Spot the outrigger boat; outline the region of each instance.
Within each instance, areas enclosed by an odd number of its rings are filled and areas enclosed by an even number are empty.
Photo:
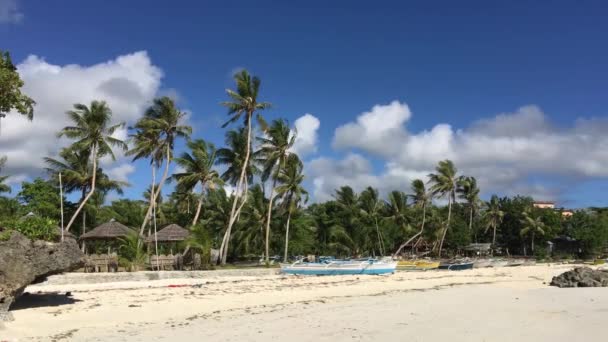
[[[456,271],[459,270],[463,270],[472,269],[474,263],[472,262],[449,262],[447,263],[442,263],[439,267],[439,269],[450,270]]]
[[[397,263],[397,270],[401,270],[412,271],[414,270],[419,271],[427,270],[436,269],[440,266],[439,262],[427,260],[402,260]]]
[[[397,265],[397,261],[372,259],[358,260],[333,260],[329,259],[318,263],[310,262],[305,262],[299,260],[291,264],[281,264],[281,272],[286,274],[307,275],[352,275],[367,274],[376,275],[394,273]]]

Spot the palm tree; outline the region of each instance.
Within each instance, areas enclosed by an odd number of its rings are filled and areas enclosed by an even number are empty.
[[[116,130],[124,126],[124,122],[114,125],[110,124],[112,112],[104,101],[92,101],[89,107],[83,104],[74,104],[74,110],[67,112],[67,115],[74,124],[74,126],[67,126],[62,129],[58,135],[59,137],[64,136],[76,140],[72,146],[73,149],[86,152],[92,160],[92,169],[91,186],[88,193],[82,201],[65,228],[66,233],[70,229],[76,218],[86,203],[95,191],[98,159],[103,156],[109,155],[114,159],[116,159],[111,147],[118,147],[126,150],[127,146],[122,140],[112,137]]]
[[[5,192],[11,192],[11,187],[3,183],[9,177],[7,176],[0,176],[0,193]],[[6,162],[7,158],[5,157],[0,157],[0,171],[4,166]]]
[[[293,213],[302,201],[305,203],[308,201],[308,192],[301,186],[304,179],[303,170],[303,164],[295,154],[291,154],[286,158],[285,165],[281,170],[281,173],[277,175],[277,179],[282,183],[276,188],[277,195],[282,197],[282,204],[284,208],[288,213],[286,225],[285,247],[284,254],[284,262],[287,262],[288,257],[289,237],[290,220]],[[268,240],[268,228],[266,232]],[[267,218],[270,219],[270,214]],[[268,249],[267,251],[267,258],[268,256]],[[269,211],[271,208],[269,205]]]
[[[486,210],[484,213],[484,217],[486,220],[486,228],[484,232],[485,234],[489,228],[493,228],[493,233],[492,244],[494,247],[496,240],[496,234],[498,225],[500,225],[504,217],[504,212],[501,210],[498,195],[493,195],[489,202],[485,202]]]
[[[236,122],[243,116],[245,125],[247,128],[246,153],[244,158],[243,165],[248,165],[251,152],[251,137],[252,127],[251,122],[255,113],[270,107],[269,103],[258,101],[258,97],[261,80],[257,77],[251,77],[245,69],[233,75],[236,82],[236,91],[228,89],[226,91],[231,100],[221,103],[228,108],[228,114],[232,117],[221,127],[226,127],[228,124]],[[240,209],[246,200],[247,186],[245,186],[246,180],[246,168],[242,168],[237,184],[229,221],[220,249],[221,261],[222,265],[226,263],[227,254],[232,227],[237,219]],[[244,197],[238,211],[237,204],[241,196]]]
[[[256,159],[263,165],[263,169],[261,177],[263,183],[271,177],[273,182],[270,194],[265,231],[265,256],[266,264],[269,265],[269,250],[270,228],[272,213],[272,209],[276,186],[279,175],[284,167],[290,153],[289,151],[295,143],[296,134],[292,132],[286,121],[281,119],[274,120],[269,127],[261,118],[262,129],[265,134],[265,137],[258,137],[257,139],[261,146],[259,150],[255,154]]]
[[[379,198],[377,190],[371,187],[367,187],[366,189],[361,192],[359,199],[361,213],[364,219],[367,219],[368,223],[370,220],[374,224],[378,241],[378,247],[380,255],[384,256],[384,239],[382,234],[379,228],[378,221],[382,207],[383,202]]]
[[[168,176],[169,169],[172,159],[175,142],[177,138],[188,138],[192,132],[192,127],[181,124],[185,118],[186,114],[178,109],[172,99],[165,96],[154,100],[153,105],[147,109],[143,118],[139,120],[136,126],[140,131],[140,135],[136,135],[136,146],[132,153],[136,158],[141,157],[150,157],[154,168],[154,162],[160,163],[161,158],[165,163],[165,168],[162,176],[157,188],[153,192],[153,197],[151,204],[155,203],[154,199],[158,196]],[[143,232],[147,224],[153,209],[153,205],[150,205],[140,228],[140,236],[143,236]],[[148,147],[142,146],[146,141],[155,144]]]
[[[244,155],[246,154],[247,142],[246,131],[244,127],[238,130],[231,130],[226,132],[225,139],[226,147],[218,149],[216,163],[228,167],[221,175],[222,180],[236,187],[240,178],[241,172],[245,169],[245,182],[249,184],[253,183],[253,177],[258,171],[256,165],[250,160],[247,164],[247,168],[242,168],[244,164]]]
[[[459,181],[459,187],[457,190],[460,198],[466,201],[469,208],[469,232],[472,228],[473,219],[474,215],[479,208],[480,199],[479,196],[480,190],[477,186],[477,180],[473,177],[461,177]]]
[[[545,231],[545,225],[540,215],[534,218],[530,216],[527,212],[523,212],[524,218],[522,222],[523,227],[519,234],[523,237],[523,236],[530,235],[531,239],[531,250],[534,254],[535,242],[535,237],[538,233],[538,235],[544,235]]]
[[[62,185],[65,193],[80,192],[80,203],[84,200],[91,187],[93,174],[92,169],[92,164],[89,160],[89,153],[85,151],[81,151],[70,148],[63,148],[59,154],[60,159],[45,157],[44,161],[49,166],[45,169],[58,184],[59,174],[62,174]],[[110,179],[108,175],[104,173],[102,169],[98,168],[96,174],[96,188],[100,195],[114,190],[119,196],[123,194],[122,188],[129,185],[128,183]],[[81,234],[86,233],[87,212],[91,212],[95,208],[87,203],[82,210],[82,221]],[[88,202],[92,202],[96,197],[92,197]]]
[[[442,234],[439,246],[439,257],[441,254],[445,237],[450,224],[452,205],[455,200],[458,180],[456,168],[451,160],[445,160],[439,162],[436,168],[436,173],[429,174],[429,183],[432,184],[430,190],[433,196],[447,197],[448,201],[448,214],[446,224]]]
[[[264,230],[268,207],[267,204],[268,200],[265,196],[263,187],[259,184],[255,184],[250,190],[247,199],[247,204],[243,207],[241,215],[242,217],[239,221],[241,228],[235,231],[233,238],[235,242],[234,250],[246,255],[263,253],[264,247]]]
[[[217,171],[212,169],[216,161],[216,150],[214,145],[201,139],[193,140],[187,144],[192,153],[184,152],[180,157],[175,160],[177,164],[183,168],[184,172],[174,174],[172,177],[177,180],[178,186],[185,191],[190,192],[199,184],[201,188],[201,193],[199,197],[196,212],[192,222],[192,227],[197,224],[202,207],[205,189],[207,187],[213,187],[217,184],[221,184],[221,180]]]

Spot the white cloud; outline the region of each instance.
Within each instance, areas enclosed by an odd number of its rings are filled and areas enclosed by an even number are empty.
[[[439,123],[431,129],[418,132],[408,132],[406,125],[411,116],[406,104],[395,101],[388,105],[375,105],[370,112],[362,113],[355,121],[336,128],[334,139],[334,147],[341,150],[358,149],[367,152],[368,156],[348,154],[342,159],[320,158],[310,163],[308,171],[313,180],[315,201],[327,199],[338,186],[350,185],[359,190],[369,185],[377,187],[384,193],[394,189],[409,191],[409,183],[412,179],[424,177],[433,170],[438,161],[452,158],[461,173],[477,177],[484,193],[514,194],[531,195],[541,199],[558,199],[568,186],[587,179],[608,177],[608,137],[604,134],[608,126],[608,119],[578,119],[571,128],[561,129],[554,126],[538,106],[525,106],[512,113],[502,113],[493,117],[473,122],[467,129],[455,130],[448,123]],[[380,158],[384,163],[380,171],[374,171],[368,157]]]
[[[129,175],[134,172],[135,172],[136,168],[131,164],[120,164],[120,165],[110,168],[105,171],[111,179],[119,181],[128,182],[129,182]]]
[[[333,141],[333,147],[338,149],[357,148],[368,152],[385,156],[394,152],[400,148],[398,145],[392,142],[401,141],[406,138],[406,133],[404,129],[404,124],[410,119],[411,115],[409,107],[404,103],[403,104],[398,101],[394,101],[387,105],[374,105],[370,112],[365,112],[358,116],[356,122],[352,122],[336,128]]]
[[[320,126],[320,122],[318,118],[311,114],[307,113],[297,119],[294,124],[297,133],[296,140],[293,147],[293,152],[297,154],[302,158],[317,151],[318,130]]]
[[[18,0],[0,0],[0,23],[18,23],[22,21],[24,17],[23,13],[19,11],[18,4]]]
[[[139,117],[158,91],[162,74],[161,70],[152,64],[146,52],[137,52],[132,54],[120,56],[113,60],[89,66],[71,65],[54,65],[37,56],[32,55],[17,66],[19,72],[25,83],[23,90],[37,102],[33,121],[29,121],[20,115],[12,113],[2,120],[2,131],[0,135],[0,154],[8,157],[5,173],[17,176],[35,176],[40,174],[44,166],[43,157],[56,156],[59,150],[69,142],[64,139],[58,140],[55,135],[59,130],[70,123],[64,113],[76,103],[88,104],[93,100],[106,100],[113,112],[113,122],[125,122],[130,125]],[[127,130],[118,130],[114,136],[126,139]],[[105,157],[100,163],[107,168],[114,164]],[[123,155],[118,153],[119,158]]]

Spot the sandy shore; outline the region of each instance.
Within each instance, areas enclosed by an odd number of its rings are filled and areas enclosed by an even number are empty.
[[[79,276],[70,275],[72,284],[52,283],[28,287],[30,294],[19,301],[13,311],[15,321],[7,323],[0,331],[0,341],[292,341],[377,341],[381,340],[414,341],[571,341],[575,340],[602,341],[606,339],[608,311],[608,288],[578,289],[560,289],[547,286],[552,277],[574,267],[569,265],[538,266],[460,271],[399,272],[389,276],[296,277],[268,274],[237,276],[226,275],[195,278],[77,284]],[[71,291],[72,297],[52,293]]]

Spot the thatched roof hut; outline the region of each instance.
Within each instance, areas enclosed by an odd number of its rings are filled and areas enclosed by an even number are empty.
[[[82,235],[80,238],[82,240],[88,239],[89,240],[106,240],[119,238],[129,236],[127,235],[135,233],[133,230],[118,222],[113,219],[105,223]]]
[[[156,233],[156,240],[159,242],[177,242],[186,240],[190,235],[190,231],[176,224],[170,224],[165,227]],[[154,242],[155,239],[152,233],[147,239],[148,242]]]

